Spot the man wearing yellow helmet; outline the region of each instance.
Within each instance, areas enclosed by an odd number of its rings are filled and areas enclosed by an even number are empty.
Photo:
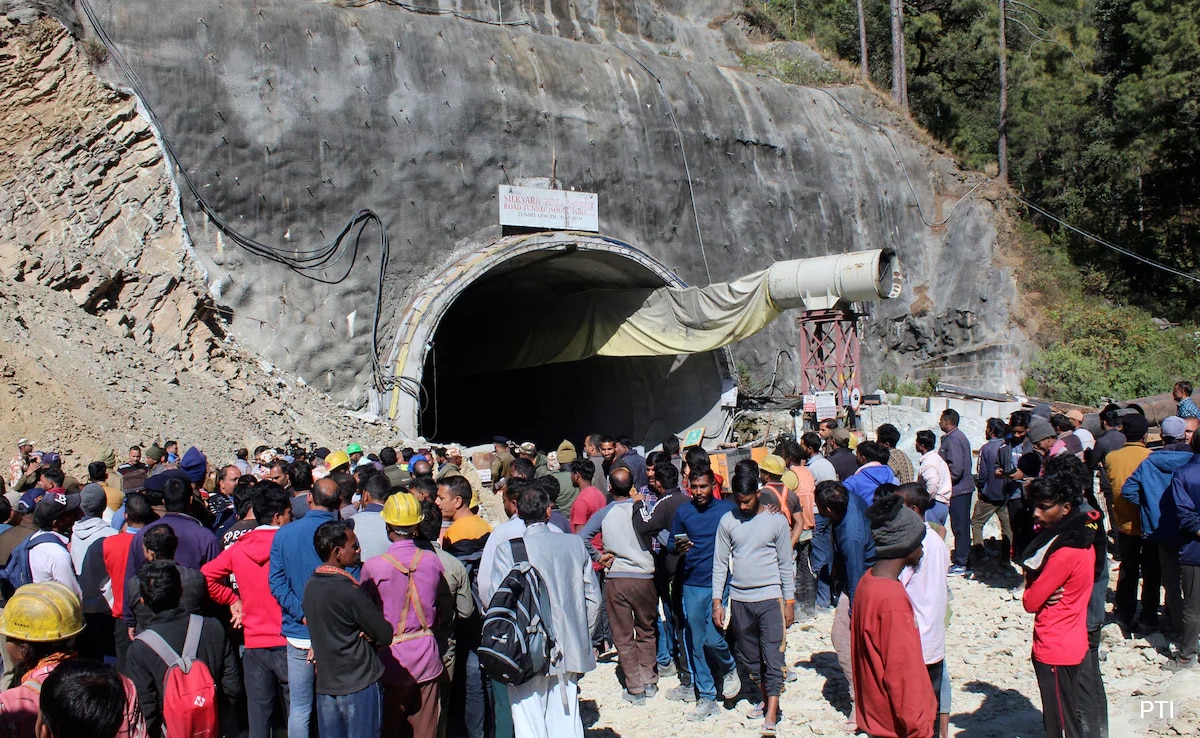
[[[22,586],[13,594],[0,614],[0,631],[7,639],[6,647],[13,662],[18,685],[0,692],[0,732],[18,738],[34,738],[42,684],[60,663],[72,658],[75,637],[85,628],[80,600],[70,589],[56,582],[42,582]],[[117,738],[144,738],[146,731],[135,690],[129,680],[122,677],[126,694],[125,718],[117,734]]]
[[[434,632],[435,626],[453,612],[454,604],[447,589],[441,586],[443,567],[437,555],[415,545],[414,538],[422,517],[420,504],[411,494],[400,492],[388,498],[381,513],[391,544],[386,553],[365,562],[362,568],[362,589],[380,606],[394,633],[390,647],[382,651],[384,695],[383,735],[410,734],[414,736],[434,736],[437,731],[440,701],[439,679],[444,669]]]

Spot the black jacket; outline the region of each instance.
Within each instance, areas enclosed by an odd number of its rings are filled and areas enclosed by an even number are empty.
[[[189,613],[213,617],[215,608],[209,598],[206,579],[201,572],[175,563],[180,575],[182,586],[181,608]],[[148,627],[154,616],[150,608],[143,603],[140,591],[140,579],[136,575],[127,581],[125,591],[126,600],[123,617],[126,627],[134,627],[136,632],[140,632]]]
[[[126,663],[126,674],[136,687],[142,711],[146,719],[147,735],[157,736],[162,734],[162,691],[167,665],[146,643],[134,640],[129,647]],[[205,618],[196,658],[207,666],[217,686],[218,695],[227,699],[239,697],[242,692],[242,680],[240,668],[220,622],[211,618]],[[154,615],[148,628],[158,633],[176,652],[181,654],[191,614],[180,608]]]
[[[380,679],[385,671],[375,650],[391,643],[393,628],[378,605],[349,578],[335,574],[327,574],[318,570],[307,582],[303,597],[303,605],[317,665],[316,693],[338,696],[351,694],[361,690]]]
[[[839,480],[843,482],[857,471],[858,465],[856,454],[848,448],[844,448],[839,446],[832,453],[828,454],[826,458],[834,468]]]

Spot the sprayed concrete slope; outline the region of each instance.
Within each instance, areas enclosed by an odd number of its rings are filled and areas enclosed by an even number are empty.
[[[530,24],[502,27],[456,17],[418,14],[380,3],[351,8],[298,0],[229,5],[208,0],[169,4],[134,1],[94,4],[99,17],[144,83],[146,95],[191,177],[216,210],[245,235],[284,249],[312,250],[334,234],[357,208],[370,207],[388,222],[393,246],[382,295],[380,351],[383,355],[410,298],[456,259],[497,238],[495,187],[510,180],[554,173],[564,185],[600,193],[600,231],[637,246],[691,285],[726,280],[784,259],[869,248],[896,248],[907,275],[901,299],[872,307],[864,350],[867,384],[882,371],[908,377],[933,367],[944,379],[996,389],[1016,387],[1023,347],[1009,341],[1009,309],[1016,290],[1010,272],[998,266],[994,209],[978,194],[958,202],[980,180],[918,141],[870,94],[855,88],[819,90],[788,85],[733,69],[739,54],[754,48],[732,2],[545,3],[532,14],[519,3],[502,3],[503,19]],[[198,295],[210,330],[226,331],[262,357],[351,407],[362,408],[371,383],[371,332],[379,258],[373,232],[365,233],[354,268],[340,285],[321,285],[237,248],[183,197],[183,229],[172,231],[171,259],[181,258],[208,295]],[[734,349],[734,360],[755,372],[767,371],[779,349],[796,349],[796,324],[787,316]],[[101,233],[73,235],[75,248],[112,257]],[[82,36],[86,24],[69,5],[41,4]],[[495,4],[464,2],[454,6],[480,20],[499,20]],[[179,220],[166,199],[148,217]],[[99,70],[113,84],[127,84],[110,61]],[[337,277],[351,260],[348,253],[321,276]],[[693,215],[692,192],[705,247],[702,254]]]

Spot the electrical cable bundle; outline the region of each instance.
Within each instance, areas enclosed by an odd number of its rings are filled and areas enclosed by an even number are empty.
[[[322,284],[335,285],[344,282],[349,276],[356,262],[363,232],[371,223],[379,227],[380,259],[371,334],[371,364],[375,390],[382,391],[393,381],[386,377],[378,358],[379,328],[382,307],[384,278],[390,254],[390,246],[385,224],[377,213],[369,209],[359,209],[330,243],[316,249],[291,251],[276,248],[243,235],[231,226],[208,202],[183,166],[161,122],[150,104],[141,80],[104,29],[88,0],[78,0],[97,36],[122,71],[155,130],[169,159],[199,209],[225,237],[249,253],[285,266],[305,278]],[[324,277],[324,272],[342,260],[346,250],[343,245],[353,232],[353,239],[350,243],[350,261],[340,276],[334,278]]]

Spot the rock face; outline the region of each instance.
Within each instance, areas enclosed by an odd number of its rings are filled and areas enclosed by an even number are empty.
[[[162,152],[132,99],[105,86],[90,70],[84,49],[58,21],[20,13],[23,24],[0,24],[0,219],[0,321],[7,328],[0,336],[0,438],[35,437],[39,449],[63,451],[69,473],[82,474],[87,464],[115,446],[120,456],[130,444],[171,437],[201,446],[216,459],[226,460],[237,446],[302,438],[331,443],[372,435],[360,424],[333,412],[326,398],[292,378],[283,377],[234,343],[187,248],[185,231]]]
[[[994,208],[971,189],[981,180],[933,152],[870,94],[855,88],[819,89],[794,86],[729,68],[752,47],[733,1],[580,3],[454,3],[456,14],[420,14],[382,3],[349,8],[296,0],[233,5],[201,0],[167,5],[135,0],[95,5],[99,18],[143,82],[143,91],[196,188],[228,223],[245,235],[294,255],[321,247],[358,208],[371,207],[389,226],[392,248],[382,284],[377,348],[371,339],[380,264],[373,228],[364,232],[354,255],[347,241],[335,262],[301,274],[238,248],[183,197],[187,239],[174,223],[178,213],[154,213],[179,249],[190,242],[189,265],[206,275],[211,304],[233,333],[275,365],[298,375],[351,407],[362,407],[373,383],[372,351],[382,358],[414,293],[456,260],[501,236],[496,221],[496,186],[521,178],[553,174],[564,186],[598,192],[601,233],[630,242],[692,285],[731,279],[783,259],[870,248],[895,248],[904,264],[906,283],[901,299],[870,307],[863,353],[866,385],[884,371],[906,378],[934,368],[943,378],[993,389],[1015,386],[1023,351],[1006,334],[1015,287],[1009,272],[998,266]],[[734,349],[734,359],[755,374],[769,369],[779,349],[795,351],[798,333],[792,314]],[[84,191],[97,202],[96,225],[112,221],[112,204],[91,184]],[[100,287],[119,267],[109,264],[86,283]],[[111,62],[102,69],[111,82],[127,85]]]

